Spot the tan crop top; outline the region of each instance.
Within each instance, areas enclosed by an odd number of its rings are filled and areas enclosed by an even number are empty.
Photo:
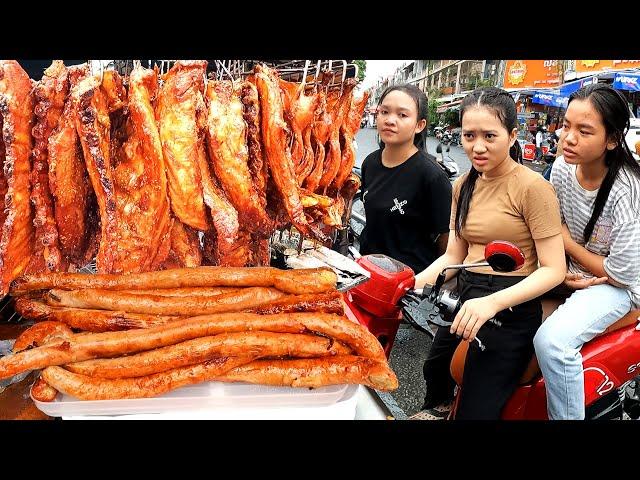
[[[515,168],[502,176],[486,179],[481,176],[477,179],[466,222],[461,235],[470,244],[464,263],[483,261],[485,245],[493,240],[505,240],[513,243],[522,249],[525,255],[525,263],[521,269],[508,273],[496,273],[489,267],[482,267],[468,270],[480,273],[521,276],[528,275],[538,268],[538,260],[534,240],[550,237],[561,233],[561,220],[558,200],[552,185],[539,174],[518,163]],[[450,229],[455,231],[455,218],[461,186],[468,173],[455,181],[453,188],[453,197],[450,222]]]

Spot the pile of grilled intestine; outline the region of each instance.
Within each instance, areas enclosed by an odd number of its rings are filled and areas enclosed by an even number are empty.
[[[365,327],[345,317],[341,295],[336,289],[336,274],[328,268],[292,270],[281,270],[270,267],[228,267],[204,266],[135,274],[42,273],[23,277],[13,282],[11,290],[18,313],[37,322],[16,339],[12,354],[0,358],[0,380],[28,370],[42,370],[31,390],[32,398],[41,401],[53,401],[60,392],[82,400],[102,400],[153,397],[186,385],[209,381],[236,382],[295,387],[318,387],[337,384],[362,384],[384,391],[397,389],[398,382],[377,339]]]
[[[304,235],[327,243],[326,228],[341,228],[345,210],[359,186],[359,179],[351,173],[355,158],[353,142],[368,97],[353,98],[355,79],[347,79],[340,88],[330,88],[331,74],[325,71],[320,82],[311,86],[281,80],[275,70],[257,64],[252,75],[243,81],[206,81],[206,60],[179,61],[161,78],[156,70],[136,66],[129,76],[123,77],[113,70],[91,75],[87,64],[69,67],[55,60],[38,82],[32,81],[16,61],[2,60],[0,70],[0,295],[6,294],[11,281],[22,274],[76,271],[95,258],[98,273],[135,273],[204,265],[243,267],[269,265],[269,238],[274,231],[292,226]]]

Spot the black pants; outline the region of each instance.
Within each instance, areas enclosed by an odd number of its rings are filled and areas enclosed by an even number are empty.
[[[519,379],[533,355],[534,349],[532,340],[541,323],[542,311],[540,299],[537,298],[498,313],[495,318],[500,322],[501,326],[488,322],[480,328],[477,335],[486,347],[484,351],[480,350],[477,342],[471,342],[468,350],[463,377],[463,384],[455,419],[499,419],[503,406],[516,388]],[[423,408],[429,408],[452,399],[455,384],[450,375],[449,367],[454,352],[461,340],[449,332],[449,327],[439,327],[423,369],[427,390]],[[472,298],[482,297],[516,284],[525,277],[512,277],[474,273],[462,271],[458,278],[458,289],[462,302]]]

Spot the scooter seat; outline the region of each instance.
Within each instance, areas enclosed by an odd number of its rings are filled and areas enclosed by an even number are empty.
[[[462,383],[464,368],[469,342],[463,340],[458,346],[455,351],[450,364],[450,373],[458,386]],[[598,336],[612,332],[637,322],[640,315],[640,309],[633,309],[613,324],[608,327],[603,333]],[[528,384],[539,376],[540,371],[536,356],[534,354],[522,376],[519,381],[519,385]],[[542,302],[543,310],[543,322],[564,301],[548,298],[543,298]]]

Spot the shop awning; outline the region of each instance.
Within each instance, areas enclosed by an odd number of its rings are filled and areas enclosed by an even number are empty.
[[[631,91],[640,91],[640,74],[636,73],[631,73],[619,72],[615,74],[613,83],[612,85],[614,89],[626,90]]]
[[[532,98],[532,103],[540,104],[545,105],[562,108],[566,108],[568,101],[568,96],[559,95],[546,91],[541,91],[535,93]]]
[[[462,100],[456,100],[456,101],[441,105],[437,107],[436,112],[437,113],[443,113],[447,111],[448,110],[459,110]]]
[[[559,89],[560,96],[564,96],[568,97],[572,93],[582,87],[588,85],[598,82],[598,77],[594,75],[589,77],[581,78],[581,79],[566,83],[560,86]]]

